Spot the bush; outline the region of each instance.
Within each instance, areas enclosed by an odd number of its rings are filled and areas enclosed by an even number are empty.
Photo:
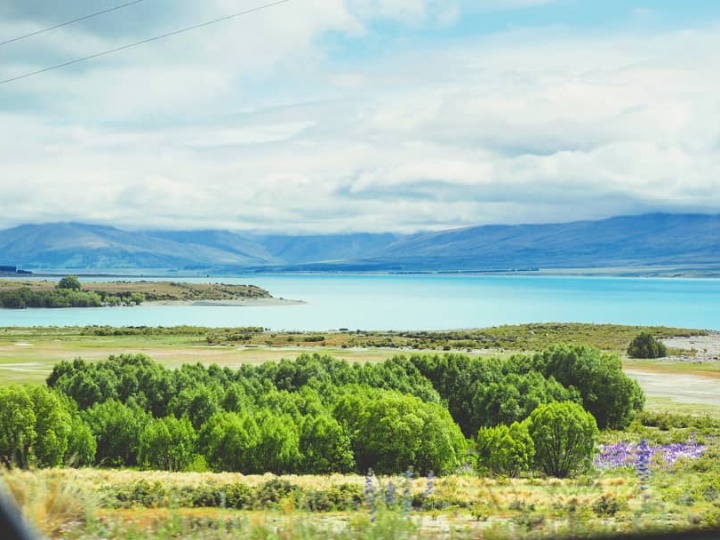
[[[260,509],[275,508],[279,503],[293,494],[297,495],[301,494],[302,489],[286,480],[275,478],[266,482],[257,488],[255,500],[255,506]]]
[[[477,434],[478,462],[479,468],[488,468],[492,473],[515,477],[531,468],[535,452],[533,442],[528,432],[526,425],[515,422],[511,426],[501,425],[490,428],[481,428]]]
[[[577,404],[569,402],[559,402],[539,406],[534,410],[528,420],[528,430],[534,444],[536,464],[548,475],[559,477],[567,477],[589,468],[592,464],[598,433],[597,424],[593,416]]]
[[[58,289],[67,289],[71,290],[80,291],[81,289],[81,284],[77,276],[66,276],[62,278],[59,282],[57,286]]]
[[[649,332],[642,332],[637,336],[635,337],[628,347],[627,352],[628,356],[635,358],[649,359],[665,357],[667,354],[667,348],[663,343],[657,340]]]

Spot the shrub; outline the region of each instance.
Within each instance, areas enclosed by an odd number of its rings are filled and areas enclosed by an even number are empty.
[[[252,488],[246,484],[240,483],[232,483],[224,487],[225,501],[225,506],[228,508],[242,509],[247,508],[252,500],[254,493]]]
[[[635,358],[650,359],[663,357],[667,355],[667,348],[663,343],[657,340],[649,332],[642,332],[637,336],[635,337],[628,347],[627,352],[628,356]]]
[[[57,285],[57,289],[66,289],[78,291],[81,290],[81,284],[77,276],[66,276],[61,279]]]
[[[598,432],[597,424],[593,416],[577,404],[569,402],[557,402],[540,406],[534,410],[528,420],[528,430],[534,444],[536,464],[548,475],[559,477],[567,477],[589,468],[592,464]]]
[[[515,422],[510,426],[502,425],[490,428],[481,428],[477,436],[478,458],[478,467],[489,469],[492,473],[510,476],[514,477],[525,471],[529,470],[533,462],[535,451],[533,442],[528,432],[526,425]]]
[[[257,508],[274,508],[279,503],[293,494],[301,494],[302,489],[286,480],[275,478],[266,482],[257,488],[255,500],[255,504]]]

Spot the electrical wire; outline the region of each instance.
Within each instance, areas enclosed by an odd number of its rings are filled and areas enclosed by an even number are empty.
[[[257,7],[248,9],[197,24],[128,44],[73,60],[44,68],[36,71],[30,72],[0,81],[0,85],[6,84],[54,70],[66,67],[140,46],[204,27],[263,10],[282,4],[289,2],[291,0],[279,0]]]
[[[86,15],[39,30],[0,42],[0,47],[44,33],[66,26],[106,14],[143,2],[145,0],[135,0],[130,2],[97,12]]]

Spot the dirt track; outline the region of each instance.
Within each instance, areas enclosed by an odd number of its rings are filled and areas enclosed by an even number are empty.
[[[647,396],[669,398],[679,403],[694,403],[714,405],[720,405],[720,380],[716,373],[710,372],[705,376],[701,374],[668,373],[638,369],[624,369],[627,374],[637,380]],[[664,345],[672,349],[679,349],[689,353],[669,356],[667,362],[714,363],[720,364],[720,333],[714,332],[704,336],[681,337],[663,340]]]

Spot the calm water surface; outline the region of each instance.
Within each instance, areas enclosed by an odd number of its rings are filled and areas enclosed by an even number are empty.
[[[583,322],[677,326],[720,330],[720,280],[706,279],[586,278],[530,276],[312,275],[271,275],[212,278],[182,278],[183,281],[205,282],[250,283],[266,288],[276,297],[306,301],[301,305],[251,307],[201,306],[145,306],[128,308],[0,310],[0,326],[67,326],[95,324],[117,326],[137,325],[158,326],[190,325],[209,326],[261,326],[277,330],[325,330],[341,328],[372,330],[422,330],[468,328],[531,322]]]

